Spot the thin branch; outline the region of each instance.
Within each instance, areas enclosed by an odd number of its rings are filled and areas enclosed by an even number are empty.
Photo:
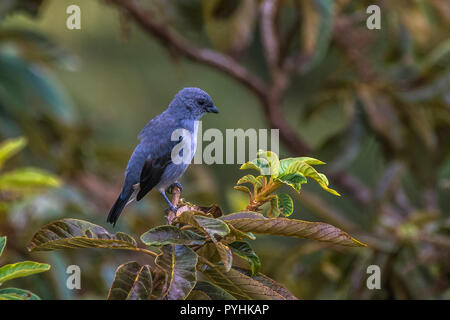
[[[260,25],[261,31],[261,36],[265,55],[272,77],[276,77],[276,73],[280,71],[279,67],[280,55],[280,45],[277,33],[275,24],[277,12],[277,0],[267,0],[262,3],[261,8],[261,21]]]
[[[238,63],[230,57],[209,49],[200,48],[190,44],[173,30],[169,29],[166,25],[159,24],[152,18],[151,11],[138,7],[134,1],[126,0],[108,0],[113,4],[125,11],[130,15],[143,30],[152,35],[161,42],[164,46],[172,48],[186,57],[194,61],[211,66],[224,72],[230,75],[239,81],[258,95],[262,97],[267,89],[263,81],[249,72],[245,67]]]

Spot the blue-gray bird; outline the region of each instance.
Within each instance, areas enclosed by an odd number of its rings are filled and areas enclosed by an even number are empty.
[[[210,96],[204,91],[198,88],[185,88],[177,93],[167,109],[159,115],[152,119],[144,128],[139,135],[140,142],[134,151],[128,163],[125,174],[125,179],[122,191],[109,213],[107,221],[115,225],[125,206],[135,200],[139,201],[153,188],[159,191],[173,212],[178,209],[172,205],[165,192],[169,187],[177,186],[181,189],[178,179],[182,176],[192,159],[196,150],[198,122],[205,113],[219,113]],[[185,140],[190,142],[190,154],[183,155],[184,149],[179,154],[189,161],[173,161],[172,150],[175,146],[179,145],[183,137],[173,142],[172,133],[180,128],[190,136]]]

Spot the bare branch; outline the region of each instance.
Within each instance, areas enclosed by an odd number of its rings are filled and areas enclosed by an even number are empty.
[[[278,37],[276,33],[275,23],[277,12],[277,0],[267,0],[262,3],[261,8],[261,23],[260,23],[262,43],[263,43],[265,56],[268,63],[269,67],[272,77],[276,76],[275,74],[280,71],[279,68],[279,62],[280,46]]]
[[[239,81],[258,95],[263,96],[266,90],[266,86],[262,80],[252,74],[244,67],[230,57],[212,50],[200,48],[192,45],[174,31],[170,29],[165,25],[159,24],[152,19],[151,12],[137,6],[135,2],[130,0],[110,0],[111,3],[124,10],[135,20],[142,29],[156,38],[165,46],[175,50],[179,53],[192,60],[211,66],[224,72],[230,75]]]

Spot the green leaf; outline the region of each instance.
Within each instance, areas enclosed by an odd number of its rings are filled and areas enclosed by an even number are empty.
[[[263,187],[267,182],[266,177],[262,175],[258,176],[256,178],[258,185],[258,187]]]
[[[40,298],[35,294],[27,290],[20,289],[16,288],[6,288],[4,289],[0,289],[0,300],[40,300]]]
[[[8,101],[16,101],[16,103],[7,107],[12,108],[16,108],[19,103],[29,101],[30,96],[40,98],[35,100],[32,108],[25,105],[20,107],[27,111],[42,111],[47,115],[56,118],[57,120],[66,124],[72,124],[76,118],[75,108],[70,96],[67,91],[60,83],[50,70],[41,65],[33,64],[28,61],[21,55],[11,51],[0,52],[0,66],[4,71],[0,78],[0,81],[6,83],[9,89],[0,93],[6,95]],[[5,96],[1,97],[5,100]]]
[[[270,175],[269,163],[266,159],[262,158],[258,158],[241,165],[240,170],[252,169],[257,170],[260,174],[265,175]]]
[[[67,248],[97,248],[120,249],[133,250],[137,248],[137,244],[135,240],[127,234],[119,232],[115,235],[108,233],[108,231],[102,227],[82,220],[74,219],[63,219],[51,223],[41,228],[33,237],[28,247],[28,251],[49,251]]]
[[[263,174],[266,175],[271,175],[272,177],[276,177],[279,175],[280,169],[280,162],[278,156],[275,152],[259,150],[257,154],[261,159],[261,156],[264,160],[264,158],[268,161],[269,169],[269,173]]]
[[[219,219],[211,218],[196,214],[192,211],[184,211],[178,216],[176,221],[190,225],[201,230],[207,234],[211,239],[216,240],[216,236],[220,237],[224,237],[229,234],[230,230],[226,223],[225,223]]]
[[[277,195],[278,204],[278,208],[281,214],[287,217],[291,215],[293,211],[293,201],[291,197],[287,194],[283,193],[281,193]]]
[[[233,268],[228,272],[225,271],[223,267],[219,267],[215,268],[205,267],[202,271],[211,281],[213,283],[229,293],[237,299],[242,300],[285,300],[284,296],[283,296],[267,286],[238,271]]]
[[[329,184],[328,178],[323,174],[322,173],[318,173],[324,184],[328,186]]]
[[[205,237],[202,236],[190,230],[180,230],[178,227],[165,225],[153,228],[141,235],[141,241],[148,246],[160,246],[170,244],[199,245],[205,244]]]
[[[297,173],[293,173],[282,175],[275,179],[278,180],[287,185],[288,185],[294,189],[295,191],[300,192],[301,188],[301,184],[303,184],[307,182],[307,180],[305,176],[304,177],[301,173],[295,172]]]
[[[263,186],[261,179],[257,179],[255,176],[251,175],[246,175],[238,180],[237,183],[238,185],[246,183],[249,183],[258,187],[259,188]]]
[[[152,290],[152,279],[151,270],[148,265],[141,266],[136,262],[132,261],[121,265],[117,268],[113,282],[108,294],[107,300],[149,300]]]
[[[284,174],[300,173],[305,176],[310,177],[313,175],[318,175],[317,171],[310,165],[303,161],[295,161],[290,163],[283,173]]]
[[[6,281],[17,278],[24,277],[34,274],[39,273],[46,271],[50,269],[50,265],[46,264],[39,263],[31,261],[24,261],[26,262],[21,262],[13,264],[8,264],[0,268],[0,285]]]
[[[20,137],[19,138],[9,139],[0,144],[0,169],[2,168],[5,161],[12,157],[19,152],[26,146],[27,142],[26,138]]]
[[[314,179],[323,189],[335,195],[339,196],[341,195],[334,190],[330,188],[328,188],[328,179],[323,174],[319,174],[314,168],[305,162],[303,161],[295,161],[289,165],[285,171],[285,174],[298,173],[300,173],[306,177],[310,177]]]
[[[239,191],[244,192],[250,195],[251,196],[252,194],[249,188],[245,186],[234,186],[234,189]]]
[[[280,176],[284,174],[285,174],[285,170],[293,163],[299,161],[305,162],[306,163],[310,165],[322,165],[326,163],[322,161],[314,158],[308,157],[296,157],[294,158],[287,158],[280,160]]]
[[[14,44],[18,48],[24,48],[20,52],[21,56],[27,61],[46,64],[50,62],[54,65],[60,66],[66,69],[73,69],[76,65],[76,61],[72,55],[67,51],[57,46],[57,44],[43,34],[36,30],[26,29],[18,27],[13,28],[3,28],[0,31],[0,37],[3,41],[7,41]],[[26,43],[26,48],[21,47]]]
[[[0,256],[1,256],[6,245],[7,237],[5,236],[1,236],[0,239]]]
[[[5,173],[0,176],[0,190],[18,191],[36,188],[59,187],[61,184],[60,180],[55,176],[42,170],[33,168],[23,168]]]
[[[215,300],[236,300],[234,297],[221,288],[209,282],[205,281],[198,281],[195,286],[191,294],[194,292],[195,291],[203,293],[204,296],[197,295],[197,297],[205,297],[205,295],[208,299]],[[195,297],[191,297],[191,295],[187,298],[194,300]],[[204,299],[199,299],[202,300]]]
[[[267,234],[280,236],[284,236],[308,239],[331,243],[339,245],[357,247],[366,245],[353,238],[343,231],[329,224],[318,222],[310,222],[299,220],[284,218],[268,218],[264,219],[252,218],[244,218],[240,219],[236,219],[228,220],[227,223],[242,231],[263,234]]]
[[[251,247],[247,242],[237,241],[236,241],[228,245],[233,253],[241,257],[246,260],[249,264],[252,272],[252,276],[259,272],[261,265],[259,258]]]
[[[276,178],[278,179],[282,182],[286,184],[302,184],[307,183],[307,181],[306,177],[302,174],[298,172],[294,172],[294,173],[285,174]]]
[[[161,297],[170,300],[182,300],[186,298],[194,287],[197,280],[196,266],[198,258],[196,253],[191,249],[183,245],[168,245],[161,247],[161,254],[155,259],[155,263],[163,270],[167,273],[167,281]]]

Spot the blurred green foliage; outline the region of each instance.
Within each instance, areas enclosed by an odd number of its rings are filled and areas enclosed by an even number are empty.
[[[358,1],[354,0],[283,1],[278,12],[277,31],[287,39],[281,44],[282,58],[299,53],[299,66],[283,99],[283,110],[296,133],[312,147],[311,155],[328,163],[326,174],[332,178],[342,171],[356,177],[371,191],[364,203],[355,201],[354,194],[345,191],[330,177],[330,182],[342,197],[321,194],[316,186],[303,186],[300,198],[291,192],[295,209],[292,218],[332,222],[368,244],[370,249],[363,252],[343,249],[323,250],[323,245],[262,236],[253,245],[263,264],[262,272],[282,283],[298,298],[449,298],[449,257],[450,121],[449,65],[450,51],[450,10],[447,0]],[[120,187],[124,167],[140,130],[148,120],[163,110],[174,93],[183,86],[200,86],[210,93],[221,110],[220,117],[205,119],[203,128],[263,128],[267,126],[259,101],[240,84],[208,67],[184,61],[173,50],[165,51],[154,39],[135,27],[131,19],[99,1],[78,0],[82,13],[82,31],[65,29],[66,8],[72,1],[9,0],[0,2],[0,139],[25,135],[30,145],[16,162],[51,170],[66,181],[61,188],[8,204],[8,213],[0,213],[0,234],[8,236],[7,260],[44,260],[52,265],[52,272],[16,280],[17,286],[31,288],[42,298],[102,298],[111,283],[117,266],[136,257],[131,253],[119,253],[113,257],[103,253],[82,250],[52,254],[27,253],[24,248],[38,227],[50,221],[68,216],[85,219],[103,225],[106,213]],[[146,8],[153,11],[159,22],[166,23],[189,41],[230,55],[259,77],[268,78],[260,30],[260,1],[213,1],[139,1]],[[237,210],[247,203],[240,192],[231,190],[240,175],[235,165],[208,166],[193,165],[185,176],[183,196],[190,201],[207,204],[218,201],[225,208]],[[135,234],[143,233],[150,227],[163,223],[163,204],[151,195],[149,201],[129,209],[118,229]],[[82,291],[67,291],[65,267],[77,263],[83,271]],[[381,30],[369,30],[365,27],[366,7],[377,3],[382,9]],[[382,270],[382,290],[366,290],[367,265],[378,264]],[[291,153],[291,146],[285,144],[280,151],[282,157],[307,155]]]
[[[0,173],[0,214],[5,215],[10,210],[11,206],[15,202],[23,201],[24,197],[29,196],[45,189],[60,186],[60,180],[48,172],[30,167],[10,171],[5,173]],[[50,265],[30,261],[18,262],[20,263],[8,264],[0,267],[0,286],[5,282],[14,279],[19,278],[46,271],[50,269]],[[0,170],[6,161],[25,147],[27,141],[23,138],[18,138],[5,141],[0,146]],[[40,298],[30,291],[16,288],[2,288],[0,291],[0,300],[36,300]],[[6,245],[7,236],[0,236],[0,257]]]
[[[5,282],[12,279],[24,277],[39,273],[46,271],[50,269],[50,265],[46,264],[41,264],[36,262],[30,261],[26,261],[13,264],[8,264],[0,267],[0,286]],[[0,300],[39,300],[40,298],[36,295],[30,291],[16,288],[2,288],[0,291]],[[6,244],[6,237],[0,237],[0,257],[3,251]]]
[[[26,167],[0,173],[0,213],[6,213],[12,204],[23,199],[24,197],[31,196],[46,189],[59,187],[61,184],[60,180],[54,175],[43,170],[32,167]],[[5,161],[12,157],[26,146],[27,142],[24,138],[19,137],[19,138],[7,140],[0,144],[0,169],[2,169]]]

